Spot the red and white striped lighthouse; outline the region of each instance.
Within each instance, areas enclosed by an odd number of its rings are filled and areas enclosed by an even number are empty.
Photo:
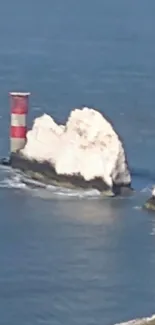
[[[11,117],[10,138],[10,152],[16,152],[21,149],[24,148],[26,142],[27,124],[28,104],[29,97],[30,93],[20,93],[12,92],[10,93],[11,107]]]

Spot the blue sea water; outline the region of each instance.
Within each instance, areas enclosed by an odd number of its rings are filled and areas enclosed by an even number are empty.
[[[66,191],[60,188],[33,189],[23,183],[20,175],[6,168],[0,168],[0,325],[110,325],[138,317],[146,316],[155,313],[155,214],[144,211],[141,207],[150,194],[149,190],[155,180],[154,162],[155,158],[155,0],[149,0],[43,0],[19,1],[1,0],[0,7],[0,156],[8,156],[9,148],[8,130],[10,121],[8,91],[31,91],[29,119],[30,127],[34,118],[45,111],[50,114],[59,122],[64,122],[73,107],[89,106],[97,108],[111,119],[124,141],[130,166],[133,170],[133,185],[136,190],[135,196],[129,198],[101,199],[96,192]]]

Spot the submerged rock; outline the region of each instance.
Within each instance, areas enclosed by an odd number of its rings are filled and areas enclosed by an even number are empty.
[[[72,111],[65,125],[58,125],[50,116],[45,114],[35,119],[32,129],[27,134],[27,142],[24,148],[11,156],[11,162],[12,166],[29,172],[33,178],[39,178],[48,183],[55,183],[70,187],[95,188],[109,195],[119,194],[121,190],[125,191],[131,188],[131,177],[123,144],[110,122],[100,113],[97,110],[86,108],[80,109],[76,109]]]

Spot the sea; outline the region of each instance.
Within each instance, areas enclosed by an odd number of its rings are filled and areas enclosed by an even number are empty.
[[[132,185],[135,191],[131,197],[104,198],[95,190],[72,190],[51,186],[43,187],[36,183],[27,183],[24,175],[7,167],[0,166],[0,325],[114,325],[155,314],[155,213],[144,210],[143,205],[150,195],[152,187],[155,183],[155,0],[19,0],[1,0],[0,5],[0,157],[9,157],[10,91],[22,91],[31,92],[29,107],[28,125],[30,129],[34,119],[44,113],[50,114],[58,123],[64,123],[73,108],[87,106],[97,109],[108,117],[123,140],[132,176]]]

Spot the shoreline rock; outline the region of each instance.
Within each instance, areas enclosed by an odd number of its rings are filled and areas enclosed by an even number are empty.
[[[101,178],[97,177],[92,180],[87,181],[80,175],[61,175],[57,174],[52,166],[49,162],[45,161],[41,163],[35,160],[30,160],[20,153],[12,153],[10,159],[10,164],[12,168],[20,170],[28,176],[34,180],[36,180],[48,185],[62,186],[63,187],[73,189],[77,188],[82,189],[96,189],[101,192],[103,196],[111,197],[117,195],[129,195],[133,193],[133,189],[129,186],[122,184],[118,186],[116,185],[111,189]]]
[[[116,325],[155,325],[155,315],[150,316],[152,317],[139,318],[128,321],[115,324]]]
[[[155,211],[155,186],[152,190],[152,196],[148,199],[144,205],[144,207],[145,209]]]
[[[132,191],[131,186],[131,177],[126,155],[122,141],[112,125],[99,111],[85,107],[82,109],[76,109],[71,112],[65,125],[58,125],[51,116],[45,114],[35,119],[32,129],[27,134],[27,141],[25,147],[18,152],[12,153],[10,161],[13,168],[20,169],[35,179],[40,180],[48,184],[53,184],[73,188],[77,187],[86,189],[91,188],[96,189],[111,196],[122,194],[125,195]]]

